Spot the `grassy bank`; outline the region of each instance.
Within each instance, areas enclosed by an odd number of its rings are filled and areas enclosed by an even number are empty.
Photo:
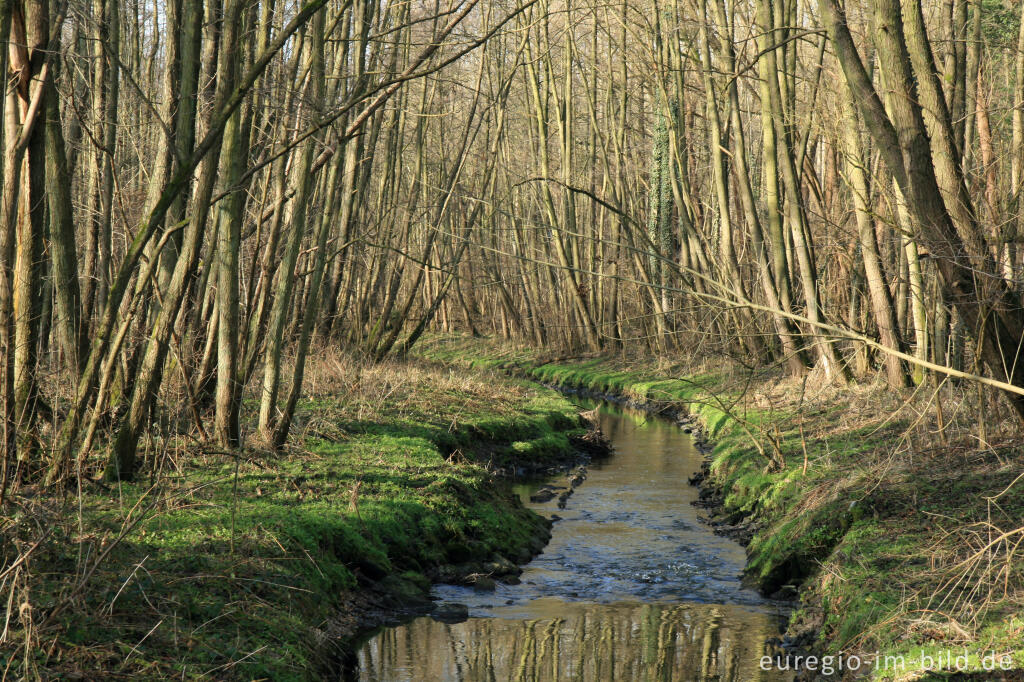
[[[550,525],[495,486],[493,470],[504,466],[547,467],[569,456],[572,438],[584,433],[574,407],[555,392],[502,377],[474,378],[411,364],[366,366],[322,352],[307,379],[308,390],[286,451],[278,454],[248,449],[235,454],[218,452],[172,437],[151,440],[145,453],[151,471],[141,480],[109,487],[93,486],[58,500],[24,487],[12,502],[14,512],[0,520],[3,574],[0,593],[10,607],[0,668],[10,679],[41,677],[125,679],[308,679],[338,654],[337,642],[391,607],[424,602],[431,579],[459,580],[476,573],[506,574],[542,548]]]
[[[624,396],[637,401],[684,408],[701,419],[715,444],[708,475],[722,494],[717,520],[743,526],[755,532],[749,546],[748,580],[767,594],[799,590],[800,607],[791,618],[790,636],[822,653],[881,654],[883,663],[872,672],[877,679],[927,679],[929,663],[951,651],[957,657],[966,651],[969,670],[984,672],[986,653],[1024,669],[1024,487],[1020,464],[1021,441],[1012,422],[979,435],[973,418],[972,389],[920,387],[913,395],[896,396],[881,385],[815,386],[815,376],[800,382],[771,369],[755,372],[723,363],[698,365],[648,359],[550,357],[528,349],[504,347],[468,338],[434,338],[419,352],[432,360],[472,367],[513,370],[539,380]]]

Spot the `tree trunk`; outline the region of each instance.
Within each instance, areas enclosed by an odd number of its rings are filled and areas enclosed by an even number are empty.
[[[838,0],[823,0],[822,8],[835,49],[854,98],[886,162],[907,199],[908,208],[916,220],[918,242],[927,248],[943,279],[947,298],[979,338],[980,354],[990,373],[1016,386],[1024,386],[1024,363],[1017,362],[1018,350],[1024,331],[1017,309],[1003,278],[988,278],[979,286],[975,271],[995,273],[993,259],[975,223],[960,221],[955,226],[937,179],[933,158],[940,160],[946,186],[963,184],[952,159],[943,159],[941,153],[933,156],[905,40],[899,4],[893,0],[873,0],[876,44],[886,83],[893,95],[890,99],[891,115],[887,115],[857,53]],[[1020,418],[1024,421],[1024,395],[1005,394]],[[941,148],[947,138],[941,131],[949,125],[948,114],[946,119],[934,121],[939,127],[933,141]],[[922,86],[922,92],[934,92],[934,74],[919,73],[917,82],[933,84]],[[952,202],[961,218],[970,214],[970,203]],[[916,56],[918,63],[930,60],[930,53]],[[919,51],[923,44],[919,35],[914,45]],[[926,96],[928,105],[935,104]],[[958,190],[955,198],[963,198]]]
[[[847,155],[847,170],[854,202],[860,249],[873,316],[882,344],[898,352],[905,352],[891,295],[880,255],[871,213],[870,189],[865,169],[859,121],[848,91],[842,87],[840,95],[843,99],[844,111],[844,137]],[[902,360],[894,354],[886,354],[884,360],[887,380],[891,388],[902,389],[909,385],[906,369]]]

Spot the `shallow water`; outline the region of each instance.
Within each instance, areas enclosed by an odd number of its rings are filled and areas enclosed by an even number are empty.
[[[739,544],[713,534],[698,521],[697,490],[687,484],[687,477],[700,468],[702,458],[686,433],[670,422],[603,402],[599,407],[601,426],[616,450],[612,458],[590,465],[587,480],[559,511],[555,501],[527,505],[542,514],[560,516],[545,552],[526,566],[519,585],[499,584],[493,593],[456,586],[436,586],[435,598],[469,605],[470,620],[450,625],[424,617],[380,631],[359,650],[357,680],[386,682],[432,680],[482,681],[613,680],[780,680],[789,678],[759,669],[767,638],[777,636],[785,608],[743,587],[738,579],[746,558]],[[516,487],[524,499],[538,484]]]

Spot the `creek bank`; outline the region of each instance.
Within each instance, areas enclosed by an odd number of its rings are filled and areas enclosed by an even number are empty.
[[[564,476],[565,486],[546,484],[537,491],[553,491],[552,497],[560,497],[560,507],[564,507],[564,499],[586,481],[588,463],[611,455],[610,445],[591,415],[579,413],[577,426],[567,436],[568,447],[556,451],[517,446],[517,442],[481,442],[464,450],[456,448],[446,456],[446,461],[476,462],[484,466],[505,503],[511,508],[529,514],[533,532],[518,543],[509,545],[505,551],[493,552],[484,541],[450,542],[443,547],[445,560],[430,566],[421,573],[390,573],[365,583],[364,589],[341,607],[340,614],[331,628],[334,649],[342,670],[350,671],[353,664],[352,656],[360,644],[380,628],[399,624],[417,616],[428,615],[441,622],[453,624],[468,619],[468,607],[458,603],[433,601],[430,587],[435,584],[463,585],[485,592],[494,590],[498,582],[515,585],[523,571],[521,567],[543,551],[551,537],[551,527],[558,517],[547,518],[525,509],[515,492],[500,490],[505,483],[520,479]],[[324,657],[333,671],[338,664]],[[498,459],[500,451],[506,454]]]
[[[417,353],[437,363],[508,372],[593,397],[607,398],[679,417],[687,413],[700,424],[708,462],[694,477],[713,528],[747,544],[746,581],[764,594],[799,597],[782,648],[795,652],[896,656],[906,659],[905,670],[872,670],[877,680],[927,679],[927,671],[913,665],[955,647],[970,650],[968,673],[982,673],[982,654],[992,649],[1010,655],[1017,669],[1024,665],[1024,549],[1003,546],[986,571],[972,574],[964,562],[990,553],[978,539],[979,528],[993,528],[1006,537],[1019,537],[1024,516],[1024,488],[1018,465],[1022,439],[1007,435],[985,447],[978,447],[969,418],[954,430],[949,419],[942,439],[920,420],[934,408],[927,395],[898,395],[879,384],[850,384],[839,389],[787,377],[779,368],[736,368],[727,364],[616,356],[552,357],[527,348],[451,335],[430,339]],[[945,604],[953,611],[937,611],[934,604]],[[985,501],[999,499],[998,509]]]
[[[688,478],[688,484],[698,489],[699,497],[693,504],[707,511],[708,516],[700,519],[717,535],[732,539],[747,548],[755,536],[765,526],[764,522],[756,518],[751,509],[731,509],[726,505],[727,491],[721,481],[716,480],[711,470],[712,461],[710,456],[714,451],[714,445],[709,439],[699,417],[690,414],[689,405],[660,400],[651,400],[598,390],[577,384],[540,381],[541,385],[565,394],[605,401],[632,409],[649,413],[672,422],[693,439],[694,448],[705,457],[699,470]],[[752,580],[748,573],[745,582],[761,592],[763,596],[776,601],[792,601],[798,597],[796,587],[804,576],[780,573],[771,581]],[[533,375],[529,369],[517,364],[506,364],[498,367],[514,377],[530,379]],[[812,633],[801,633],[800,642],[805,641]],[[551,498],[542,499],[530,500],[540,502]]]
[[[230,457],[193,443],[157,442],[145,461],[170,461],[155,486],[148,473],[104,492],[86,491],[70,514],[66,500],[26,494],[15,499],[14,512],[0,523],[0,554],[9,562],[11,550],[33,548],[19,572],[24,614],[30,607],[52,653],[35,663],[45,679],[92,678],[86,671],[113,670],[125,677],[151,680],[192,678],[302,680],[327,676],[342,667],[346,641],[357,630],[429,609],[431,581],[461,581],[487,588],[489,580],[515,581],[520,564],[541,551],[550,536],[551,522],[525,507],[499,480],[502,471],[572,470],[600,446],[572,403],[556,392],[508,379],[445,371],[412,362],[369,364],[325,352],[311,368],[318,379],[297,406],[294,436],[280,453],[249,449]],[[246,394],[244,414],[253,418],[258,397]],[[18,678],[23,657],[5,660]],[[40,541],[33,531],[38,527],[54,529]],[[63,610],[59,624],[45,620],[55,610]]]

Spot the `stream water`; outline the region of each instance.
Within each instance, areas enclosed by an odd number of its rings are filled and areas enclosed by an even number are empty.
[[[602,430],[611,439],[615,452],[608,460],[591,463],[587,479],[560,511],[554,502],[527,505],[544,515],[558,514],[549,546],[524,569],[519,586],[499,583],[494,593],[456,586],[438,585],[433,592],[438,601],[469,605],[470,620],[450,625],[425,616],[375,633],[359,650],[357,680],[381,682],[457,681],[468,682],[583,680],[717,680],[721,681],[788,680],[788,675],[759,668],[769,638],[778,636],[785,609],[741,585],[739,577],[746,558],[738,543],[715,535],[698,521],[697,491],[687,484],[687,477],[700,468],[702,458],[688,435],[671,422],[607,403],[597,405]],[[516,486],[525,501],[538,484]]]

